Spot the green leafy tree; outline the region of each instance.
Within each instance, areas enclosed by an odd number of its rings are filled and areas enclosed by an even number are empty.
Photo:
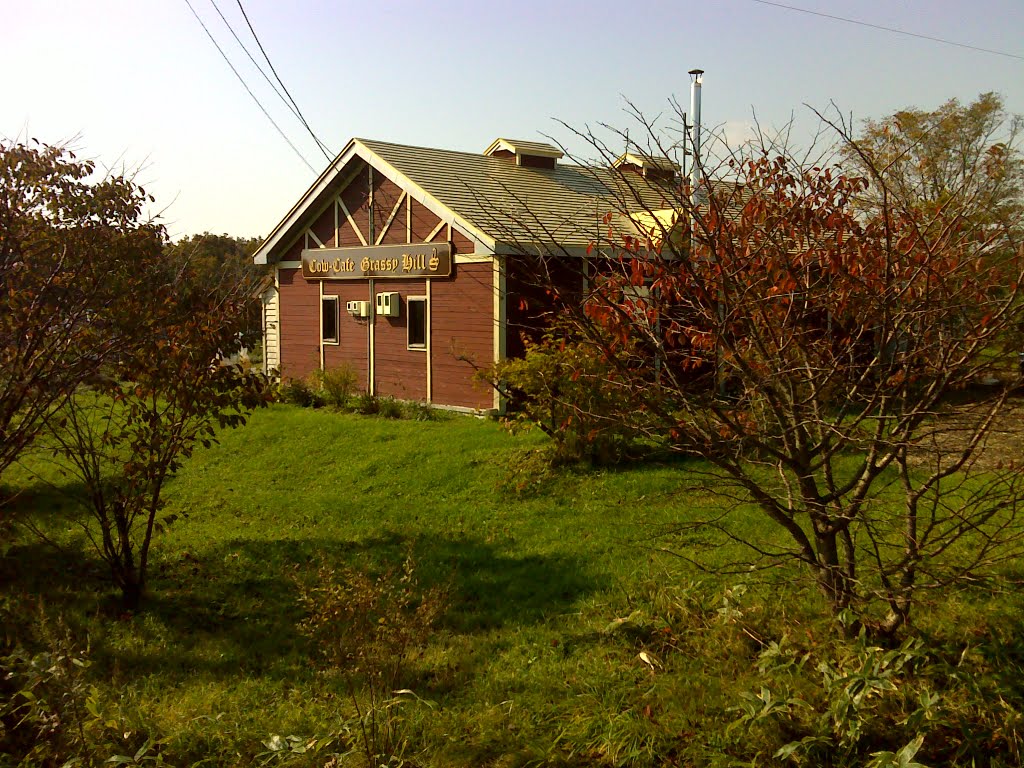
[[[167,245],[167,254],[173,260],[179,263],[187,263],[195,276],[227,275],[239,281],[248,276],[259,273],[260,268],[252,263],[252,255],[262,241],[258,238],[235,237],[225,234],[218,235],[206,232],[185,237]]]
[[[965,105],[953,98],[933,111],[906,108],[881,119],[865,121],[854,142],[843,144],[842,153],[848,173],[869,179],[869,186],[862,198],[874,210],[897,204],[915,208],[923,217],[945,206],[964,212],[970,207],[971,223],[980,239],[993,232],[1014,233],[1014,245],[1019,245],[1021,215],[1024,210],[1024,163],[1017,149],[1024,118],[1007,112],[1001,95],[990,92]]]
[[[166,255],[174,263],[182,265],[189,279],[205,283],[212,282],[220,284],[238,284],[250,286],[250,297],[244,308],[247,330],[261,328],[261,301],[257,293],[260,280],[269,275],[270,267],[253,265],[252,255],[260,244],[260,238],[247,238],[206,232],[182,238],[166,246]]]
[[[50,446],[83,490],[83,529],[110,571],[127,609],[137,608],[144,592],[149,554],[154,535],[167,520],[160,519],[164,485],[197,445],[213,442],[218,429],[243,424],[248,411],[268,401],[264,378],[246,366],[223,362],[253,340],[259,328],[247,319],[255,276],[246,275],[233,261],[230,269],[167,246],[163,227],[142,217],[147,194],[127,176],[95,178],[95,166],[59,146],[0,145],[0,463],[1,472],[46,431]],[[233,241],[225,260],[241,246]]]
[[[120,355],[132,341],[112,322],[116,304],[125,293],[144,290],[135,265],[158,258],[164,243],[162,229],[141,216],[147,193],[124,176],[95,177],[94,163],[77,159],[66,147],[0,142],[0,474],[32,444],[53,410],[67,400],[81,383],[96,377],[108,362]]]

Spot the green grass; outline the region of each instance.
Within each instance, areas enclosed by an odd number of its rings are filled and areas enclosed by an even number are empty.
[[[416,694],[394,710],[411,764],[449,766],[726,764],[737,748],[724,734],[739,693],[759,684],[754,662],[762,642],[793,632],[810,644],[831,631],[819,619],[821,603],[797,570],[782,569],[767,584],[750,575],[711,576],[654,546],[667,542],[718,567],[730,564],[742,553],[706,532],[652,541],[652,533],[722,508],[714,488],[700,487],[686,462],[554,473],[536,493],[508,491],[508,477],[525,452],[542,444],[540,435],[510,436],[494,423],[464,417],[426,422],[394,421],[280,406],[255,414],[247,427],[222,434],[220,445],[197,452],[167,489],[168,511],[187,514],[155,542],[146,607],[138,616],[112,617],[100,569],[80,543],[71,508],[51,485],[62,481],[51,464],[30,464],[47,485],[22,468],[8,476],[9,489],[22,491],[8,507],[14,515],[34,515],[65,548],[60,552],[27,537],[17,539],[0,566],[4,596],[23,619],[37,603],[64,617],[93,662],[86,672],[128,749],[144,734],[158,738],[173,765],[325,764],[325,755],[358,745],[353,698],[344,674],[321,668],[316,649],[299,628],[305,614],[300,597],[323,564],[379,572],[412,554],[421,586],[447,586],[448,608],[426,644],[405,660],[403,683]],[[961,617],[963,632],[986,632],[997,603],[952,596],[932,609],[940,618]],[[330,739],[325,753],[269,757],[265,744],[273,734]],[[759,515],[742,517],[748,532],[773,535]],[[653,670],[638,654],[654,656]]]

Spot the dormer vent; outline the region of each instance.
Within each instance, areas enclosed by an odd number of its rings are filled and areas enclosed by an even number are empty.
[[[537,168],[554,168],[558,159],[563,157],[564,153],[556,147],[550,144],[539,142],[498,138],[484,151],[483,155],[515,161],[518,166]]]
[[[637,152],[626,152],[614,161],[613,168],[624,171],[629,171],[641,174],[645,178],[652,180],[671,181],[680,170],[679,166],[668,158],[663,156],[649,155]]]

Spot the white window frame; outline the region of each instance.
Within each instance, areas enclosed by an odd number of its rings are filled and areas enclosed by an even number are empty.
[[[409,296],[406,298],[407,308],[407,350],[414,351],[425,351],[428,349],[429,319],[430,304],[429,297],[423,295],[418,296]],[[412,304],[415,302],[422,302],[424,306],[423,321],[422,327],[423,331],[423,343],[414,345],[411,341],[410,336],[412,328],[412,319],[413,315]]]
[[[341,320],[340,309],[340,298],[336,295],[326,295],[321,295],[320,308],[321,343],[325,345],[331,345],[336,346],[340,345],[340,324]],[[333,303],[334,307],[335,329],[336,335],[334,339],[329,339],[324,337],[324,315],[325,303]]]

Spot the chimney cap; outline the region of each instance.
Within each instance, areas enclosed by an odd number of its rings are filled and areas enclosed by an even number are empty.
[[[697,68],[693,69],[691,69],[688,73],[688,74],[698,76],[704,74],[704,70]]]

